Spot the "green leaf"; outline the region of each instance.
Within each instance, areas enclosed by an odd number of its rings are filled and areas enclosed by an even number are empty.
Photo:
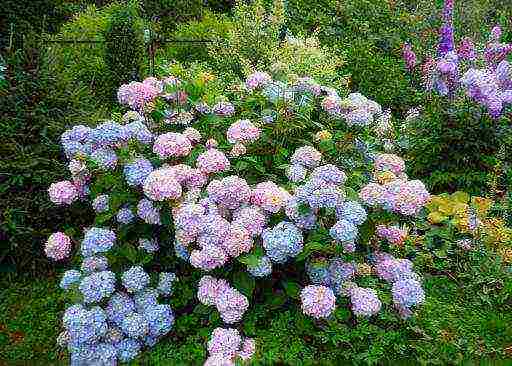
[[[283,287],[287,295],[292,298],[297,299],[299,298],[301,289],[301,286],[297,283],[293,281],[284,281],[283,283]]]
[[[307,258],[312,254],[319,252],[322,252],[325,247],[324,245],[318,242],[308,242],[304,247],[303,251],[296,257],[296,260],[299,261],[305,260]]]
[[[236,258],[240,263],[245,264],[248,266],[253,267],[257,266],[259,263],[260,256],[256,254],[245,254],[240,256]]]
[[[251,297],[255,287],[255,279],[246,272],[240,271],[236,273],[235,273],[233,277],[233,284],[235,288],[236,288],[248,297]]]

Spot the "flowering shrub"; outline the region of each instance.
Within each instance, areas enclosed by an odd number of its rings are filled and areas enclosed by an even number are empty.
[[[403,233],[396,234],[395,225],[411,221],[419,215],[430,196],[420,181],[409,180],[404,173],[405,163],[399,156],[373,151],[379,144],[373,130],[382,130],[387,115],[378,104],[356,92],[343,99],[334,89],[322,86],[312,78],[278,81],[266,73],[258,72],[249,76],[231,101],[208,86],[214,77],[203,73],[187,79],[170,76],[160,79],[153,78],[120,86],[118,102],[134,110],[126,112],[120,120],[104,122],[93,128],[76,126],[63,134],[61,141],[70,163],[71,180],[52,184],[49,190],[51,201],[62,205],[89,198],[97,214],[94,226],[85,230],[79,248],[83,260],[81,269],[66,272],[61,285],[79,302],[66,310],[61,340],[68,348],[73,362],[95,363],[98,359],[126,361],[135,357],[146,346],[151,346],[173,329],[174,313],[168,304],[159,302],[159,298],[171,296],[175,274],[161,271],[157,282],[149,263],[165,259],[170,253],[158,243],[174,244],[174,264],[182,260],[203,273],[221,269],[232,281],[204,275],[198,283],[197,299],[205,306],[215,306],[223,322],[229,324],[240,322],[248,309],[256,278],[282,271],[290,262],[305,263],[309,279],[298,296],[304,313],[318,319],[329,319],[335,311],[338,298],[347,296],[355,316],[373,316],[386,304],[381,299],[381,288],[391,291],[394,306],[402,317],[409,317],[425,298],[420,277],[413,270],[411,261],[397,259],[376,239],[375,232],[393,245],[401,245]],[[294,119],[302,115],[303,123],[317,140],[317,147],[290,138],[290,145],[298,145],[293,154],[283,153],[283,168],[275,169],[272,156],[261,155],[270,162],[269,171],[256,172],[246,162],[257,161],[262,144],[274,144],[272,138],[282,138]],[[241,339],[237,331],[217,328],[208,345],[210,356],[206,364],[231,364],[237,359],[248,360],[254,352],[255,341]],[[56,232],[47,242],[49,256],[59,261],[69,254],[70,239]],[[349,140],[350,150],[340,142],[352,132],[361,138]],[[324,129],[317,134],[311,125],[316,118]],[[353,151],[352,161],[340,160],[340,154]],[[273,108],[273,113],[258,116],[258,110]],[[374,290],[367,280],[374,273],[373,285],[383,280]],[[240,263],[246,266],[233,274],[231,269],[240,268]]]

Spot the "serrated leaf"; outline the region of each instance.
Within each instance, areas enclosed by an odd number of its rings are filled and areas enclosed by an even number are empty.
[[[292,281],[284,281],[283,283],[283,287],[287,295],[292,298],[297,299],[300,297],[301,286],[297,283]]]
[[[238,289],[241,292],[248,297],[251,297],[255,287],[255,279],[246,272],[240,271],[236,273],[235,273],[233,277],[233,283],[234,287]]]

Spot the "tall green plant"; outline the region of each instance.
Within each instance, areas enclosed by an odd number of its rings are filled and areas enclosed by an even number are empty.
[[[144,54],[144,47],[142,23],[137,2],[132,1],[126,6],[116,8],[111,15],[106,29],[104,33],[105,41],[105,61],[109,75],[109,84],[111,88],[111,95],[115,97],[115,92],[120,85],[130,81],[140,79],[143,73],[142,69]]]

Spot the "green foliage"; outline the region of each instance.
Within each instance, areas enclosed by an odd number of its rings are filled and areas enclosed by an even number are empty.
[[[227,16],[214,14],[206,10],[201,19],[178,24],[175,30],[170,37],[175,40],[214,40],[225,39],[232,26],[230,19]],[[173,59],[180,62],[187,62],[194,61],[205,62],[210,60],[207,43],[189,43],[191,42],[181,43],[176,43],[169,43],[160,49],[163,54],[161,57],[169,59]]]
[[[446,191],[464,190],[474,195],[481,195],[489,188],[488,183],[497,161],[497,152],[503,142],[500,138],[497,126],[501,125],[506,129],[510,124],[509,119],[494,120],[487,115],[484,110],[470,102],[463,100],[455,104],[436,96],[432,97],[424,102],[424,110],[419,118],[413,119],[404,128],[402,135],[406,147],[405,151],[410,175],[424,181],[434,193]]]
[[[109,83],[111,96],[115,99],[117,90],[119,86],[133,80],[138,80],[141,78],[144,53],[143,30],[143,26],[142,21],[138,13],[137,3],[133,1],[127,5],[118,7],[110,14],[107,27],[104,32],[105,46],[105,64]]]
[[[65,174],[66,168],[61,159],[61,151],[58,145],[60,134],[69,126],[79,122],[85,124],[91,121],[96,121],[105,114],[105,110],[91,98],[86,88],[67,89],[55,74],[46,72],[44,67],[38,67],[41,61],[40,44],[32,38],[26,38],[26,49],[10,52],[6,58],[8,68],[6,76],[8,87],[0,92],[0,136],[3,142],[0,148],[0,156],[5,157],[0,160],[0,216],[1,265],[3,271],[17,270],[21,272],[44,273],[50,264],[44,257],[42,250],[43,244],[49,233],[71,226],[73,222],[83,223],[88,221],[84,212],[88,212],[86,207],[79,205],[67,213],[61,211],[49,202],[46,191],[50,183],[56,181]]]

